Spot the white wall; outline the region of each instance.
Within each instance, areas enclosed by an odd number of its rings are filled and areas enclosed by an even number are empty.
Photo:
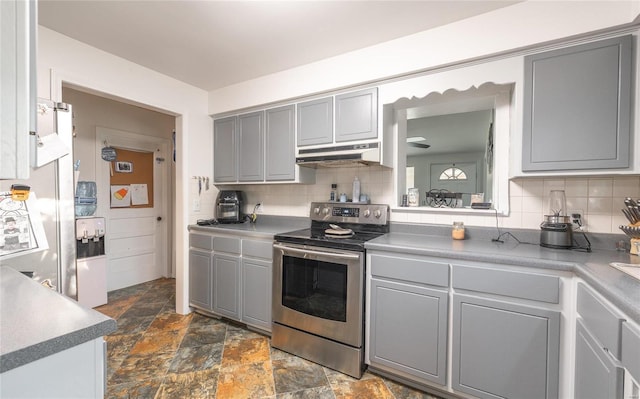
[[[528,50],[547,42],[559,42],[571,37],[632,23],[640,14],[640,1],[548,2],[528,1],[469,19],[321,61],[219,89],[209,93],[209,113],[219,114],[355,86],[421,71],[427,71],[516,49]],[[619,233],[618,225],[625,222],[619,208],[623,196],[640,196],[640,176],[582,176],[581,177],[517,178],[510,182],[510,215],[499,218],[498,223],[503,227],[538,229],[545,213],[549,187],[564,187],[567,191],[569,209],[582,211],[590,232]],[[338,191],[350,192],[350,183],[354,176],[364,177],[362,192],[371,192],[373,202],[396,204],[392,170],[377,167],[367,168],[319,169],[316,186],[236,186],[248,192],[248,207],[259,201],[265,203],[265,212],[269,214],[303,216],[308,215],[308,202],[327,199],[331,182],[339,183]],[[451,224],[454,219],[476,226],[495,226],[496,218],[492,216],[470,215],[453,215],[430,211],[400,210],[392,211],[392,221],[406,222]],[[518,71],[509,70],[510,78],[504,81],[497,79],[497,83],[522,81]],[[517,112],[514,118],[514,126],[520,126]],[[518,148],[512,137],[511,148]],[[401,97],[393,94],[391,102]],[[636,143],[634,149],[635,154],[640,146]]]
[[[73,105],[73,123],[75,128],[74,147],[73,155],[75,160],[80,160],[80,173],[79,180],[96,181],[96,163],[105,161],[95,155],[96,127],[98,126],[171,140],[171,134],[175,126],[175,117],[170,115],[112,100],[68,88],[63,88],[63,101]]]
[[[299,67],[222,88],[209,93],[209,114],[217,114],[351,86],[430,69],[449,64],[568,37],[624,24],[631,23],[640,13],[639,1],[527,1],[461,21]]]
[[[179,313],[188,312],[187,282],[188,264],[188,240],[186,227],[189,219],[188,210],[189,198],[188,183],[192,175],[210,175],[212,170],[212,122],[207,113],[207,93],[199,89],[107,53],[40,26],[38,33],[38,96],[58,101],[62,101],[62,85],[82,87],[105,96],[156,110],[176,116],[177,149],[175,206],[177,211],[175,221],[176,263],[177,293],[176,306]]]

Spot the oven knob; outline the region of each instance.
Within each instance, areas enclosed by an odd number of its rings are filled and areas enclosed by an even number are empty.
[[[366,218],[370,217],[371,213],[370,208],[369,210],[368,208],[364,210],[363,215]]]
[[[315,213],[313,214],[319,215],[320,213],[320,207],[315,207],[313,211]]]
[[[379,219],[382,215],[382,212],[378,209],[377,208],[374,212],[374,216]]]
[[[326,206],[323,210],[323,214],[325,215],[329,215],[331,210],[331,208],[327,207]]]

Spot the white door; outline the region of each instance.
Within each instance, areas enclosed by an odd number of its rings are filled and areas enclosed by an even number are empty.
[[[107,291],[115,290],[170,275],[169,265],[168,224],[168,187],[170,186],[168,169],[169,159],[168,153],[169,141],[164,139],[105,128],[96,127],[96,180],[98,192],[98,208],[96,215],[106,217],[105,249],[107,257]],[[105,144],[111,147],[152,154],[152,166],[144,165],[143,167],[153,167],[153,195],[153,207],[130,208],[119,203],[120,207],[112,207],[111,179],[112,173],[117,173],[111,166],[111,162],[102,160],[101,151]],[[142,166],[133,164],[131,169]]]

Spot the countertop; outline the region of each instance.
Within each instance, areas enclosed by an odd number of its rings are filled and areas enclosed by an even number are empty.
[[[86,308],[74,301],[42,285],[11,268],[3,266],[0,271],[0,372],[7,371],[106,335],[116,330],[116,321],[92,309]]]
[[[488,234],[477,234],[477,230],[473,238],[459,241],[450,239],[450,226],[422,226],[418,227],[401,224],[392,224],[391,233],[367,242],[364,246],[370,250],[377,250],[461,260],[494,263],[571,272],[588,283],[636,322],[640,324],[640,281],[610,266],[609,262],[640,263],[640,257],[622,251],[595,249],[590,253],[575,250],[551,249],[531,244],[519,244],[514,240],[503,243],[492,242]],[[257,223],[221,224],[210,226],[190,225],[189,231],[215,233],[237,233],[250,236],[268,238],[280,233],[308,227],[310,223],[308,218],[299,217],[259,216]],[[538,231],[528,232],[536,236]]]
[[[622,311],[636,322],[640,324],[640,281],[610,266],[609,262],[640,263],[640,258],[627,252],[596,249],[590,253],[572,250],[544,248],[536,245],[513,242],[499,243],[486,239],[452,240],[450,236],[402,233],[392,232],[370,241],[365,244],[366,249],[446,258],[455,260],[484,262],[572,272],[587,282]]]
[[[262,216],[259,215],[256,223],[252,223],[246,222],[242,223],[209,225],[210,226],[188,225],[188,231],[193,232],[226,233],[232,233],[236,232],[248,236],[267,238],[271,238],[277,234],[301,229],[309,227],[310,223],[309,218],[303,217],[294,217]]]

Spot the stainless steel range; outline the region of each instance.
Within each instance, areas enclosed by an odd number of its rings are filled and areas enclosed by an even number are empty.
[[[364,332],[365,242],[389,232],[389,205],[341,203],[325,203],[310,203],[311,228],[276,235],[274,245],[272,346],[360,379],[364,368]]]

